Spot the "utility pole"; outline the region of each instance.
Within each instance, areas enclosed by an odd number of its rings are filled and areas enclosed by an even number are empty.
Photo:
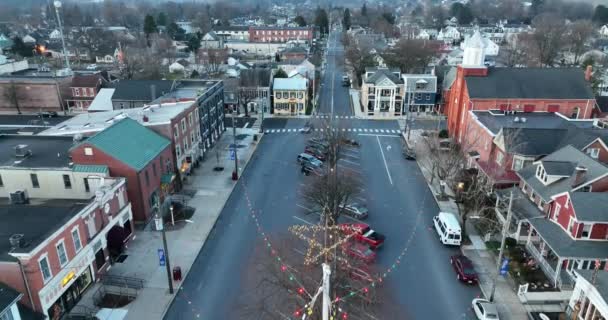
[[[234,162],[235,166],[234,171],[232,175],[232,180],[238,180],[239,175],[238,172],[238,165],[237,148],[236,129],[235,120],[236,114],[236,110],[233,110],[232,118],[233,132],[233,146],[232,150],[234,157]]]
[[[331,270],[327,262],[322,264],[323,273],[323,277],[322,292],[323,296],[322,313],[322,320],[329,320],[330,308],[330,280]]]
[[[54,1],[54,4],[57,21],[58,27],[60,33],[62,44],[63,53],[65,61],[65,67],[68,72],[70,71],[70,67],[69,60],[65,43],[63,28],[59,13],[59,9],[63,6],[62,5],[61,1]]]
[[[501,244],[498,259],[496,274],[492,285],[491,292],[489,300],[492,302],[493,301],[495,292],[497,279],[500,274],[500,270],[502,265],[502,261],[504,252],[505,243],[507,235],[511,220],[512,214],[513,193],[511,190],[510,194],[507,215],[506,220],[504,226],[503,225]]]
[[[174,290],[173,289],[173,284],[170,264],[169,255],[165,231],[164,226],[163,218],[157,213],[155,217],[155,221],[156,227],[157,230],[161,231],[162,235],[163,244],[165,261],[166,270],[167,274],[169,291],[170,294],[173,294]]]

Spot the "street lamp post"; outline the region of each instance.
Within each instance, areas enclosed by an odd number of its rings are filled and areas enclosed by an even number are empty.
[[[489,299],[492,302],[494,298],[497,280],[500,273],[504,251],[505,243],[512,215],[513,191],[510,192],[509,202],[506,220],[504,226],[503,225],[501,244],[498,259],[496,274],[494,280],[492,284],[491,293]]]
[[[232,122],[233,128],[233,146],[232,150],[234,157],[234,162],[235,166],[234,171],[232,175],[232,179],[234,180],[238,180],[238,175],[239,177],[238,170],[238,165],[237,150],[236,127],[235,120],[236,114],[236,110],[233,110]]]
[[[164,250],[165,263],[168,281],[169,293],[173,294],[174,290],[173,289],[173,284],[170,264],[169,255],[165,231],[164,226],[163,218],[157,212],[155,219],[156,229],[162,233],[163,246]]]

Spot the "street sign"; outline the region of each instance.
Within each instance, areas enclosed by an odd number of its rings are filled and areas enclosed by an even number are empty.
[[[501,275],[505,275],[506,274],[508,270],[509,260],[508,258],[504,258],[501,264],[500,273]]]
[[[163,249],[158,249],[159,265],[161,266],[165,266],[166,261],[165,257],[165,253]]]
[[[235,151],[236,150],[232,149],[230,151],[230,160],[235,160]]]

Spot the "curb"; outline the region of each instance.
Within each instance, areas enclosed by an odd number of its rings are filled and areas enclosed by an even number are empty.
[[[236,186],[240,180],[241,174],[238,180],[233,185],[229,195],[219,211],[220,212],[217,216],[213,224],[201,246],[198,250],[196,257],[194,261],[188,270],[183,276],[182,280],[179,282],[179,286],[174,287],[174,293],[171,297],[170,301],[163,310],[161,319],[162,318],[163,320],[168,310],[172,305],[174,301],[178,294],[179,290],[181,290],[182,284],[186,281],[189,274],[192,266],[198,257],[199,253],[205,248],[207,238],[215,228],[218,220],[233,192]],[[261,141],[264,134],[262,133],[258,133],[258,140],[253,151],[252,151],[251,155],[241,170],[242,174],[246,170]]]

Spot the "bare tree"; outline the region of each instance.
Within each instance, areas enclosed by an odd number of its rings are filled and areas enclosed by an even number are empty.
[[[438,53],[438,48],[435,42],[433,42],[426,40],[401,38],[396,44],[395,46],[387,50],[382,56],[388,65],[399,67],[403,73],[423,72],[427,66]]]
[[[587,46],[586,46],[588,42],[593,35],[595,31],[594,27],[590,20],[579,20],[572,23],[568,26],[567,40],[571,51],[574,55],[573,64],[578,65],[580,58],[585,51]]]
[[[564,35],[566,32],[566,27],[564,19],[552,13],[544,13],[535,17],[532,22],[533,31],[522,37],[528,48],[528,52],[529,56],[536,56],[538,65],[542,67],[552,67],[555,61],[559,55],[565,44],[564,39]]]
[[[356,75],[358,81],[358,85],[361,85],[362,77],[366,67],[370,67],[375,65],[374,56],[370,52],[371,48],[364,47],[356,42],[353,38],[348,36],[343,40],[346,47],[345,56],[353,68]]]
[[[518,41],[514,38],[513,41],[507,41],[500,51],[504,64],[509,67],[514,67],[524,65],[528,62],[527,56],[525,51],[518,45]]]
[[[243,87],[239,88],[239,101],[242,106],[244,109],[245,113],[245,117],[249,117],[249,104],[254,101],[257,97],[257,95],[255,91],[255,89],[247,88],[241,88]],[[258,74],[253,73],[256,75]]]
[[[21,97],[19,89],[16,84],[15,81],[10,81],[9,86],[5,86],[3,96],[4,94],[4,98],[8,100],[17,110],[18,115],[19,114],[23,114],[22,113],[20,109],[19,101]]]

